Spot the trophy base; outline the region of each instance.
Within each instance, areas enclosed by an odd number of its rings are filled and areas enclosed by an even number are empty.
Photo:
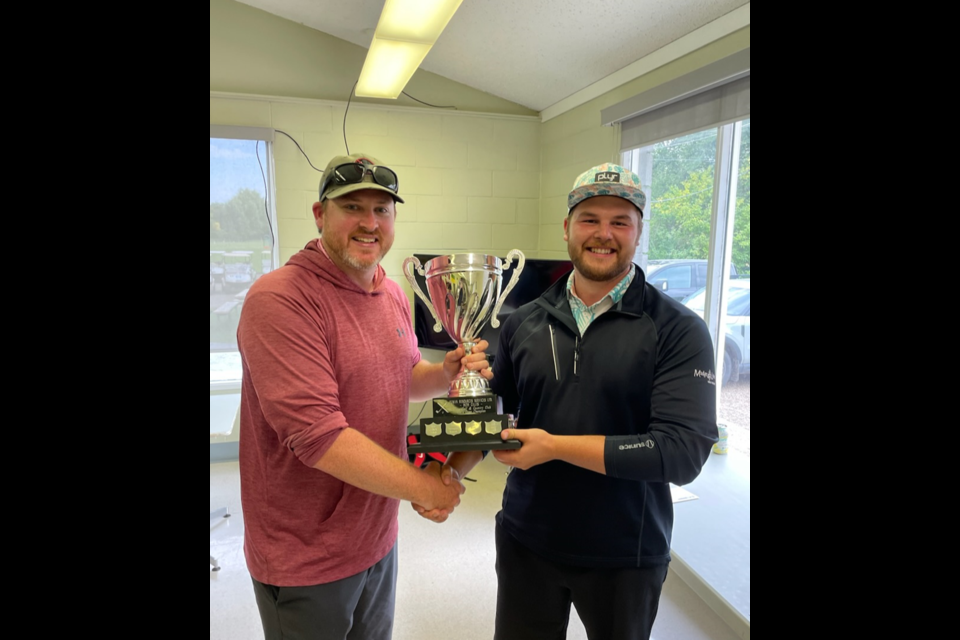
[[[519,440],[512,439],[504,441],[497,437],[488,437],[479,439],[474,438],[469,441],[463,441],[451,443],[420,443],[412,445],[408,445],[407,450],[409,454],[438,452],[449,453],[457,451],[470,451],[479,450],[483,451],[513,449],[518,449],[522,446]]]
[[[408,453],[447,452],[481,450],[518,449],[522,445],[517,439],[502,440],[500,434],[502,430],[513,426],[514,420],[512,414],[501,414],[496,412],[497,398],[489,397],[482,399],[452,398],[439,398],[434,400],[434,417],[421,419],[418,444],[408,445]]]

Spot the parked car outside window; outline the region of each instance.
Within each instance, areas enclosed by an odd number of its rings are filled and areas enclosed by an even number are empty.
[[[681,301],[706,285],[707,277],[707,259],[659,259],[649,261],[645,273],[647,282],[659,288],[671,297]],[[730,278],[737,278],[738,274],[735,266],[730,264]]]
[[[741,375],[749,375],[750,371],[750,278],[729,280],[727,299],[725,344],[722,377],[722,384],[739,380]],[[683,304],[696,312],[703,318],[705,303],[705,287],[701,289],[683,300]]]

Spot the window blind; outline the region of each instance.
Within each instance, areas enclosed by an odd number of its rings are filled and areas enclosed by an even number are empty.
[[[275,130],[270,128],[227,125],[220,125],[210,124],[210,138],[258,140],[272,142],[275,140]]]
[[[621,152],[744,119],[750,117],[750,69],[748,48],[688,74],[600,111],[604,125],[621,124]]]

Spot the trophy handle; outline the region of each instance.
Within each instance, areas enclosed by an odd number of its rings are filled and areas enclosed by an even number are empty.
[[[517,249],[513,249],[507,254],[503,268],[504,270],[509,269],[513,258],[516,257],[518,261],[511,278],[506,288],[501,294],[498,299],[492,314],[491,325],[494,328],[499,327],[500,323],[497,317],[501,307],[510,292],[517,282],[525,264],[525,255]]]
[[[402,266],[404,274],[408,280],[414,293],[424,302],[436,322],[434,328],[434,332],[441,332],[442,325],[433,305],[420,288],[413,274],[412,268],[415,268],[421,276],[425,275],[424,270],[418,258],[413,256],[405,259]],[[408,266],[413,267],[408,270]]]

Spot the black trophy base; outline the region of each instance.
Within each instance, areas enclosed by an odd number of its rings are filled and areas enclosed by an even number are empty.
[[[487,411],[472,413],[462,406],[456,407],[452,404],[467,404],[470,399],[454,398],[435,401],[434,417],[420,420],[419,443],[407,446],[408,453],[452,452],[459,451],[516,449],[521,447],[521,441],[515,439],[501,440],[501,430],[513,427],[513,415]],[[436,407],[437,402],[443,403],[445,407]]]
[[[498,436],[494,437],[489,436],[482,438],[473,438],[469,440],[446,440],[442,442],[422,442],[412,445],[408,445],[407,450],[410,454],[439,452],[450,453],[457,451],[468,451],[479,450],[483,451],[511,449],[517,449],[521,448],[521,442],[515,439],[501,440]]]

